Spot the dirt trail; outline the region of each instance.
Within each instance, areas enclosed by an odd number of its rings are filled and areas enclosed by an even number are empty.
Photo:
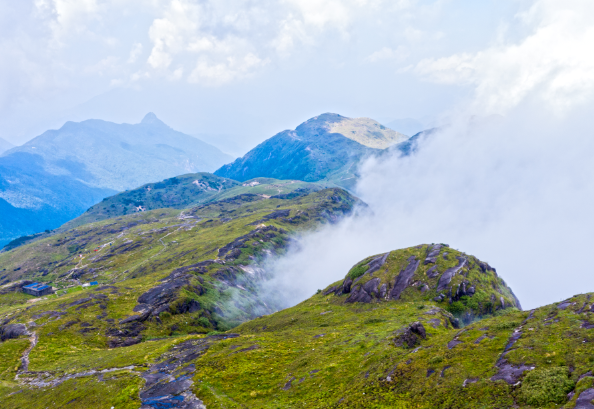
[[[29,386],[42,388],[49,387],[54,387],[68,380],[78,378],[104,374],[119,371],[130,371],[136,375],[140,375],[140,373],[134,372],[135,366],[131,365],[132,366],[109,368],[101,370],[93,370],[65,375],[65,376],[54,377],[54,374],[47,372],[25,372],[19,373],[20,377],[16,376],[20,383]]]
[[[29,363],[29,355],[30,353],[37,344],[38,340],[38,336],[36,332],[34,332],[30,335],[29,339],[30,343],[29,347],[25,350],[21,359],[21,367],[19,368],[19,372],[24,372],[28,371]],[[18,373],[16,377],[18,378]]]

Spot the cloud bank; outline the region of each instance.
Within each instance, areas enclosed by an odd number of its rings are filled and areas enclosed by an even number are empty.
[[[418,153],[407,158],[396,154],[368,160],[360,169],[362,176],[357,188],[358,196],[370,205],[372,213],[361,217],[352,217],[302,238],[299,247],[272,266],[277,275],[270,288],[295,303],[312,295],[315,291],[343,278],[353,264],[370,255],[423,243],[445,242],[490,263],[514,290],[526,309],[561,300],[575,294],[594,290],[589,257],[594,227],[591,205],[594,199],[594,164],[590,158],[594,155],[594,138],[590,129],[593,83],[591,79],[592,56],[588,50],[594,24],[585,18],[592,10],[592,3],[577,1],[566,3],[539,0],[526,13],[519,15],[526,36],[515,42],[503,42],[472,54],[458,54],[419,63],[415,69],[432,80],[472,83],[475,91],[466,103],[451,110],[447,118],[449,124],[422,141]]]
[[[155,112],[171,125],[188,133],[240,134],[261,132],[258,142],[277,131],[280,126],[294,125],[321,112],[338,111],[345,115],[396,118],[414,117],[412,99],[423,115],[433,115],[438,101],[452,99],[451,95],[438,95],[430,89],[448,88],[440,85],[429,86],[424,94],[410,82],[411,72],[395,75],[398,69],[435,55],[435,51],[466,49],[469,20],[459,16],[469,12],[464,4],[456,1],[447,8],[445,0],[297,0],[248,2],[237,0],[25,0],[17,2],[2,2],[0,9],[0,136],[19,143],[65,121],[94,118],[133,123],[149,111]],[[473,20],[493,21],[493,10],[474,8]],[[484,40],[491,29],[489,22],[476,38]],[[279,118],[277,122],[267,121],[268,126],[261,125],[266,117]],[[431,102],[424,103],[422,95],[431,93]],[[495,10],[498,19],[505,15],[506,10]],[[225,120],[231,114],[235,121]]]

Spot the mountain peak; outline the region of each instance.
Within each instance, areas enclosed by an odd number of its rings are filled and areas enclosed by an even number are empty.
[[[144,117],[141,122],[141,124],[154,125],[162,125],[166,126],[166,124],[159,119],[153,112],[148,112]]]
[[[303,133],[318,134],[321,130],[330,133],[337,133],[360,144],[370,148],[380,149],[384,149],[390,146],[408,140],[407,136],[384,126],[372,119],[363,117],[359,118],[349,118],[333,113],[324,113],[306,121],[297,127],[297,133]]]
[[[496,310],[512,307],[521,309],[520,303],[512,291],[489,264],[479,260],[475,257],[451,248],[445,244],[430,244],[397,250],[369,257],[356,264],[348,273],[343,281],[336,283],[325,291],[326,295],[333,293],[337,296],[344,296],[344,302],[348,303],[359,302],[368,303],[380,300],[427,301],[432,300],[445,306],[453,312],[456,307],[459,314],[463,312],[462,319],[466,325],[476,318],[491,314]],[[452,307],[452,303],[460,302]],[[472,296],[474,301],[468,301]]]

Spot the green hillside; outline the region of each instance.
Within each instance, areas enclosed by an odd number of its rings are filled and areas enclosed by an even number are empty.
[[[349,188],[353,187],[356,179],[357,164],[365,157],[377,154],[389,147],[405,141],[409,138],[368,118],[347,118],[336,114],[326,113],[310,119],[293,130],[283,131],[262,143],[242,157],[229,164],[225,165],[216,171],[216,175],[242,181],[258,177],[269,177],[279,179],[294,179],[310,182],[329,181],[339,186]]]
[[[321,183],[317,184],[291,180],[284,181],[268,178],[257,178],[242,183],[229,179],[219,177],[209,173],[199,173],[182,175],[159,182],[150,184],[106,198],[79,217],[65,224],[60,230],[65,230],[88,223],[124,215],[164,208],[181,209],[229,198],[244,194],[250,194],[259,195],[264,198],[290,194],[296,191],[308,193],[332,186],[328,183]]]
[[[179,231],[166,240],[163,255],[154,255],[160,274],[140,265],[130,269],[134,251],[114,255],[113,268],[129,268],[126,272],[98,275],[104,285],[26,304],[26,296],[15,293],[1,294],[0,393],[4,407],[129,408],[482,408],[589,408],[594,397],[594,304],[589,293],[527,312],[521,311],[513,294],[489,263],[442,245],[422,245],[370,257],[357,264],[340,280],[297,306],[252,319],[225,333],[214,332],[219,314],[231,304],[241,307],[242,297],[228,295],[231,287],[238,292],[239,286],[223,268],[201,265],[182,256],[188,242],[199,243],[197,236],[211,237],[209,231],[235,230],[239,225],[228,226],[219,219],[217,228],[197,225],[190,235]],[[145,300],[156,278],[180,270],[192,276],[182,292],[200,305],[185,300],[151,318],[140,319],[139,300]],[[311,217],[297,228],[316,225],[316,206],[333,208],[335,214],[343,214],[353,199],[337,190],[324,190],[296,199],[284,199],[292,213],[307,212]],[[263,199],[234,205],[242,225],[256,230],[268,208],[283,199]],[[98,225],[113,230],[123,221],[140,223],[130,228],[134,238],[146,235],[146,213],[88,226],[87,238]],[[39,242],[15,250],[22,258],[49,249],[46,257],[58,259],[59,242]],[[223,201],[196,209],[201,216],[230,210]],[[266,226],[289,230],[294,224],[287,217],[265,221]],[[232,257],[222,256],[226,267],[236,266],[251,244]],[[45,275],[58,283],[62,267]],[[179,212],[171,211],[160,223],[179,216]],[[226,247],[215,243],[212,257]],[[22,278],[36,275],[29,267]],[[345,206],[334,208],[338,198]],[[30,265],[44,264],[40,257]],[[152,295],[166,293],[164,286]],[[207,307],[209,300],[220,309]],[[196,297],[198,286],[205,292]]]
[[[34,234],[49,229],[54,229],[80,215],[87,209],[104,198],[126,189],[135,188],[148,182],[160,180],[188,172],[211,172],[233,159],[216,148],[193,137],[174,130],[161,121],[153,114],[149,112],[139,124],[120,124],[92,119],[77,123],[68,121],[60,129],[47,131],[24,144],[0,154],[0,210],[5,217],[0,218],[0,247],[21,236]]]

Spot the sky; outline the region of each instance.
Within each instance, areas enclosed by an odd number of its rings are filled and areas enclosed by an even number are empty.
[[[443,0],[287,0],[278,1],[200,0],[0,0],[0,137],[19,145],[48,129],[59,128],[65,121],[95,118],[118,122],[137,123],[150,110],[175,129],[205,138],[238,156],[279,131],[291,128],[320,113],[333,112],[352,117],[368,116],[385,123],[395,119],[413,118],[428,122],[468,96],[473,86],[429,80],[416,68],[421,61],[485,49],[502,37],[514,38],[519,35],[513,24],[523,2],[489,0],[482,2]]]
[[[352,218],[303,237],[299,247],[271,267],[278,272],[274,288],[296,303],[344,276],[351,266],[368,255],[422,243],[443,242],[492,264],[528,309],[594,289],[590,258],[594,227],[591,205],[594,200],[594,150],[591,121],[594,94],[594,3],[590,0],[504,0],[475,2],[448,0],[288,0],[280,1],[198,0],[41,0],[0,3],[0,137],[17,145],[66,121],[93,118],[136,124],[149,110],[174,128],[200,137],[238,156],[267,138],[326,111],[352,117],[368,116],[383,123],[410,117],[429,125],[440,124],[440,131],[423,141],[419,153],[408,158],[391,155],[364,163],[356,193],[374,210],[367,216]]]

